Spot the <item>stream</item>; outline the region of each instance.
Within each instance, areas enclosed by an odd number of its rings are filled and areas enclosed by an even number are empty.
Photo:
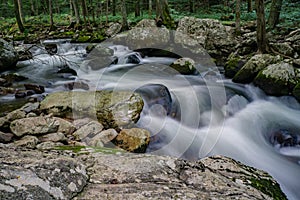
[[[199,66],[199,73],[194,75],[182,75],[168,66],[177,58],[165,57],[146,57],[123,46],[107,44],[114,52],[114,59],[110,65],[96,60],[96,65],[102,65],[97,69],[92,67],[85,49],[88,44],[70,44],[68,40],[47,40],[41,44],[52,43],[57,45],[57,54],[49,55],[42,45],[30,48],[35,59],[19,62],[17,73],[29,78],[24,82],[40,84],[45,86],[45,93],[68,90],[65,85],[74,81],[86,84],[91,91],[104,89],[115,90],[129,90],[139,92],[143,97],[145,104],[141,117],[136,126],[150,130],[152,137],[147,152],[159,155],[169,155],[194,160],[213,155],[223,155],[233,158],[246,164],[266,171],[276,179],[289,199],[300,199],[300,104],[292,97],[274,97],[265,95],[260,89],[250,84],[244,85],[234,83],[229,79],[224,78],[221,67],[212,66],[208,67]],[[13,95],[0,96],[1,104],[7,103],[12,104],[16,101]],[[66,67],[75,71],[77,75],[73,73],[57,73],[57,71]]]

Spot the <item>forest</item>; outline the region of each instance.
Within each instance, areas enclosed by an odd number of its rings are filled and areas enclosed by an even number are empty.
[[[262,17],[261,12],[255,12],[258,4],[263,5],[264,16],[268,30],[275,32],[284,34],[294,29],[300,22],[300,13],[299,2],[296,0],[266,0],[268,1],[214,0],[210,1],[206,0],[77,0],[30,0],[26,1],[18,0],[0,0],[0,36],[4,38],[9,37],[14,40],[27,40],[33,42],[32,38],[42,39],[46,35],[54,38],[73,37],[76,30],[83,36],[88,35],[92,32],[94,32],[91,38],[81,37],[81,42],[100,42],[106,38],[104,30],[112,22],[118,22],[122,24],[122,30],[127,30],[133,26],[142,19],[155,19],[158,23],[162,23],[169,28],[175,29],[177,21],[184,16],[193,16],[199,18],[208,18],[221,20],[224,25],[236,26],[237,29],[246,22],[255,20]]]

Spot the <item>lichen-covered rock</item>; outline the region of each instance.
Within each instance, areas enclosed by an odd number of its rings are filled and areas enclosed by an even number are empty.
[[[52,133],[41,136],[38,138],[40,142],[66,142],[67,140],[67,139],[63,133],[59,132],[55,133]]]
[[[118,135],[113,142],[119,147],[130,152],[141,153],[145,152],[147,147],[148,147],[150,140],[150,132],[144,129],[137,128],[134,128],[130,129],[123,129]]]
[[[128,32],[126,40],[127,44],[130,48],[130,49],[151,48],[164,48],[168,43],[170,39],[170,35],[169,30],[165,28],[153,27],[136,27],[134,28]]]
[[[16,147],[20,147],[33,149],[36,148],[36,144],[37,145],[39,141],[37,137],[29,135],[27,135],[25,136],[20,139],[15,141],[14,144]]]
[[[40,116],[39,117],[35,117],[19,119],[13,121],[10,125],[10,129],[12,133],[19,137],[25,135],[40,135],[44,134],[57,132],[57,131],[59,127],[59,121],[58,121],[51,117],[45,116],[47,117]]]
[[[235,54],[230,54],[229,58],[228,56],[228,61],[226,62],[224,67],[225,71],[225,76],[229,78],[233,78],[238,71],[243,67],[245,63],[240,56],[234,55]]]
[[[119,23],[112,23],[106,31],[106,35],[111,37],[117,34],[121,31],[122,27],[123,26]]]
[[[143,20],[139,21],[135,27],[145,28],[146,26],[146,28],[153,27],[157,27],[156,22],[155,20],[151,19],[141,19]]]
[[[294,51],[294,50],[289,43],[285,42],[281,43],[271,43],[270,46],[277,52],[284,55],[288,56],[293,57],[295,52]]]
[[[233,82],[244,83],[248,83],[252,82],[259,72],[268,66],[268,65],[277,63],[278,62],[281,60],[280,56],[274,56],[267,54],[256,54],[258,55],[254,55],[250,60],[249,59],[246,63],[236,74],[233,78],[232,80]]]
[[[262,90],[266,92],[266,94],[271,95],[279,96],[284,95],[290,95],[297,82],[295,72],[293,66],[287,63],[282,62],[277,64],[270,65],[259,73],[254,80],[255,85],[259,86]]]
[[[236,40],[234,40],[233,35],[227,31],[225,27],[218,20],[210,19],[202,19],[191,17],[184,17],[179,20],[178,27],[176,31],[181,33],[186,34],[197,41],[199,45],[203,47],[208,51],[209,55],[216,59],[221,63],[223,62],[224,58],[226,59],[228,55],[232,52],[232,48],[237,44]],[[175,34],[175,41],[180,39],[176,39],[176,37],[182,37],[182,34]]]
[[[76,129],[75,125],[74,125],[70,122],[64,119],[56,117],[54,117],[54,121],[55,119],[59,124],[58,132],[62,133],[66,135],[69,135],[73,133]]]
[[[8,69],[11,67],[15,66],[18,60],[18,55],[13,46],[6,41],[1,38],[0,39],[0,71],[3,71]]]
[[[11,148],[0,148],[0,152],[1,158],[6,157],[0,160],[0,199],[54,199],[58,200],[71,199],[81,191],[87,183],[86,166],[72,158],[56,154],[43,153],[39,151],[35,151],[27,149],[27,151],[16,150]]]
[[[139,94],[125,91],[98,91],[94,92],[61,92],[49,94],[45,99],[41,102],[40,109],[46,113],[51,113],[56,116],[76,119],[88,117],[96,119],[106,128],[116,128],[125,126],[129,125],[138,121],[141,112],[143,108],[143,99]]]
[[[92,138],[90,140],[88,143],[89,146],[99,147],[103,147],[114,139],[118,134],[116,130],[114,129],[107,129],[102,131]]]
[[[194,74],[196,71],[195,65],[195,61],[190,58],[180,58],[178,59],[171,64],[170,67],[171,67],[177,71],[181,74],[187,75]]]
[[[0,118],[0,130],[4,130],[9,128],[11,122],[17,119],[21,119],[25,117],[26,115],[26,111],[25,113],[22,109],[19,109],[15,110],[9,113],[5,116]]]
[[[0,131],[0,143],[7,143],[11,142],[13,137],[14,137],[14,135],[10,133],[5,133]]]
[[[96,121],[92,121],[87,124],[83,126],[79,129],[73,133],[73,137],[74,136],[76,140],[89,140],[87,139],[92,138],[98,134],[103,130],[103,125]]]

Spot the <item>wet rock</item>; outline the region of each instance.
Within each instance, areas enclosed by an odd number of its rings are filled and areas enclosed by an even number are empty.
[[[5,133],[0,131],[0,143],[7,143],[11,142],[14,136],[13,134],[9,133]]]
[[[15,93],[15,98],[17,99],[21,98],[25,98],[27,95],[27,91],[23,90],[17,90]]]
[[[169,30],[165,28],[151,27],[135,27],[128,32],[126,40],[127,44],[128,45],[130,49],[151,48],[164,48],[168,43],[170,39],[170,35]]]
[[[40,135],[44,134],[57,132],[59,127],[59,122],[53,118],[48,116],[44,117],[42,116],[38,116],[40,117],[35,117],[19,119],[13,121],[10,125],[10,129],[12,133],[19,137],[25,135]]]
[[[14,94],[16,91],[16,89],[15,88],[1,87],[0,88],[0,95]]]
[[[239,70],[233,78],[232,80],[233,82],[242,83],[248,83],[252,82],[259,72],[268,66],[268,65],[277,63],[278,62],[281,60],[280,56],[274,56],[267,54],[257,54],[259,55],[254,55],[251,59],[247,61],[245,65]]]
[[[300,139],[298,135],[294,132],[290,130],[284,129],[279,129],[281,130],[277,130],[272,133],[271,134],[271,142],[274,146],[281,147],[292,147],[300,144]]]
[[[18,61],[23,61],[28,60],[33,58],[32,54],[29,50],[29,49],[22,45],[18,46],[16,46],[15,49],[17,52],[19,58]]]
[[[71,199],[81,191],[82,191],[87,182],[86,166],[72,158],[61,155],[45,153],[35,150],[20,151],[6,148],[6,150],[2,149],[0,155],[5,156],[7,161],[1,159],[0,164],[0,199]]]
[[[88,138],[92,138],[98,134],[103,130],[103,125],[96,121],[92,121],[87,124],[83,126],[79,129],[73,133],[73,137],[74,136],[76,140],[88,140]]]
[[[170,67],[171,67],[180,73],[180,74],[189,75],[196,73],[195,62],[195,61],[190,58],[180,58],[178,59],[171,64]]]
[[[78,92],[63,92],[51,93],[41,102],[40,107],[41,110],[46,113],[51,113],[59,117],[71,118],[76,119],[88,117],[93,119],[97,118],[98,121],[106,128],[114,128],[126,126],[136,122],[139,118],[144,104],[142,99],[139,94],[123,91],[115,92],[117,91],[107,91],[85,92]]]
[[[10,83],[23,81],[28,79],[28,78],[23,76],[16,73],[10,73],[6,74],[2,74],[1,73],[0,78],[6,79],[5,80]]]
[[[103,147],[114,139],[118,134],[116,130],[112,129],[107,129],[102,131],[92,138],[90,140],[88,143],[89,146],[102,147]]]
[[[85,60],[85,65],[89,67],[93,70],[98,70],[108,66],[114,61],[113,54],[114,56],[114,50],[111,49],[101,44],[97,44],[99,45],[88,46],[86,49],[86,50],[88,54],[87,58]]]
[[[32,90],[37,94],[41,94],[45,92],[45,90],[44,86],[33,84],[24,84],[25,89],[28,90]]]
[[[238,71],[245,65],[245,63],[240,56],[232,54],[230,54],[230,55],[227,62],[226,62],[224,67],[225,71],[225,76],[229,78],[233,78]]]
[[[3,87],[10,87],[12,84],[13,83],[9,83],[6,79],[0,78],[0,86]]]
[[[277,64],[270,65],[259,73],[254,80],[254,84],[260,87],[266,94],[271,95],[279,96],[284,95],[290,95],[297,82],[295,72],[293,66],[287,63],[282,62]]]
[[[27,135],[18,140],[14,142],[14,144],[16,147],[20,147],[33,149],[36,148],[36,144],[37,145],[39,140],[38,139],[38,138],[34,136]]]
[[[67,140],[67,139],[63,133],[58,132],[56,133],[52,133],[44,135],[38,138],[40,142],[66,142]]]
[[[150,132],[144,129],[137,128],[133,128],[131,129],[123,129],[118,135],[113,142],[119,147],[130,152],[140,153],[144,153],[149,144],[150,140]]]
[[[68,89],[70,90],[77,89],[89,90],[89,85],[86,83],[82,81],[78,81],[74,82],[66,83],[64,86]]]
[[[65,74],[63,73],[71,74],[75,76],[77,75],[77,72],[76,71],[72,69],[67,66],[66,66],[62,68],[57,71],[58,74]]]
[[[47,43],[45,44],[44,44],[46,51],[51,55],[56,54],[58,50],[57,45],[58,44],[51,43]]]
[[[118,23],[112,23],[106,31],[106,33],[105,31],[106,35],[112,37],[120,32],[122,28],[122,25]]]
[[[16,64],[18,60],[18,55],[13,46],[9,43],[1,38],[0,39],[0,71],[4,71],[8,69],[12,69]]]

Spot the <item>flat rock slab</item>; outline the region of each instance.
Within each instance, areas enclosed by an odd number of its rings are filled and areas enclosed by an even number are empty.
[[[275,197],[281,199],[286,198],[275,181],[267,173],[244,165],[229,158],[218,156],[207,158],[194,162],[169,157],[144,154],[133,154],[125,153],[111,154],[95,153],[84,150],[77,154],[70,151],[51,150],[42,152],[37,150],[22,149],[15,149],[6,145],[0,145],[0,199],[271,199]]]

